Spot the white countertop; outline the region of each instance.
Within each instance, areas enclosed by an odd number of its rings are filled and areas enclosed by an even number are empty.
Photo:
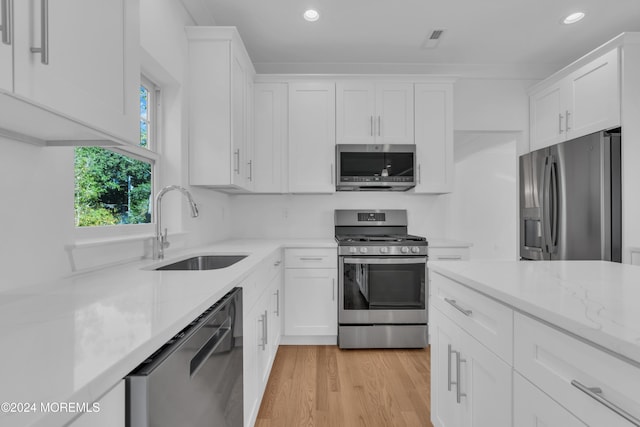
[[[438,262],[428,261],[428,268],[502,302],[517,310],[540,319],[605,349],[640,367],[640,267],[603,261],[478,261]]]
[[[337,247],[333,239],[233,240],[168,255],[163,264],[195,254],[247,254],[247,258],[225,269],[202,271],[149,271],[160,261],[146,260],[67,278],[39,286],[0,293],[0,390],[0,402],[34,402],[39,406],[41,402],[94,402],[165,342],[235,286],[268,256],[280,247]],[[0,426],[61,426],[77,414],[38,413],[0,414]]]

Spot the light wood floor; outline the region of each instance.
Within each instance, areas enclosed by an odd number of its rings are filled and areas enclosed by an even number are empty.
[[[432,427],[430,420],[430,350],[341,350],[336,346],[280,346],[277,353],[256,423],[256,427],[292,426],[342,427],[360,426],[373,427],[409,426]]]

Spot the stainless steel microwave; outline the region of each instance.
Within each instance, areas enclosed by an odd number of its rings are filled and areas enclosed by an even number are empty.
[[[415,145],[409,144],[338,144],[336,148],[337,182],[336,191],[405,191],[416,186],[415,165]]]

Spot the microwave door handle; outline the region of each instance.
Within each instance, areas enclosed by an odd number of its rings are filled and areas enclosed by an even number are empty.
[[[358,258],[344,257],[344,264],[377,264],[382,265],[405,264],[422,264],[426,262],[426,257],[404,258],[400,257],[396,258],[395,257],[389,258]]]

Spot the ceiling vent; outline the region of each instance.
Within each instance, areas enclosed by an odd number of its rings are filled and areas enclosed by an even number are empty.
[[[436,47],[439,43],[445,31],[445,30],[441,29],[437,29],[429,32],[427,36],[421,45],[421,49],[432,49]]]

